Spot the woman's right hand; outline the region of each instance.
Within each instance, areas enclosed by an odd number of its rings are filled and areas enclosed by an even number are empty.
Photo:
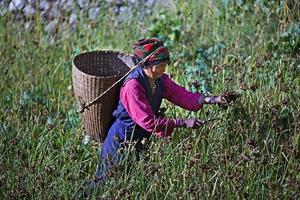
[[[214,96],[207,96],[203,95],[199,100],[199,102],[201,105],[206,104],[215,104],[222,108],[226,108],[233,102],[240,97],[240,94],[239,94],[235,92],[226,91],[221,94],[222,95]]]
[[[221,95],[220,95],[216,97],[216,103],[215,104],[222,108],[227,108],[229,104],[228,100],[224,97]]]
[[[220,107],[223,108],[227,108],[231,103],[236,101],[240,96],[241,95],[235,92],[226,91],[221,94],[222,95],[217,96],[216,100],[216,104]]]

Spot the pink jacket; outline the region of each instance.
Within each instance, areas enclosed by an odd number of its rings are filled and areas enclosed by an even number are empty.
[[[136,79],[132,79],[127,81],[121,89],[120,95],[120,99],[123,105],[132,119],[140,126],[146,130],[155,134],[160,137],[170,136],[174,130],[176,123],[175,119],[166,118],[160,117],[156,117],[152,111],[146,96],[145,90],[141,84]],[[175,83],[167,74],[163,74],[162,77],[164,88],[163,94],[163,98],[187,110],[193,111],[197,111],[203,107],[199,103],[199,98],[201,97],[201,93],[193,93],[188,91],[184,88]]]

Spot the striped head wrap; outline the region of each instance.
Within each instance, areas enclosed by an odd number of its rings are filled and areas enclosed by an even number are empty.
[[[153,52],[155,52],[144,62],[144,66],[152,65],[150,66],[156,65],[163,62],[170,62],[169,53],[168,49],[164,46],[163,41],[160,40],[156,38],[151,38],[149,39],[143,39],[137,40],[139,41],[134,44],[133,51],[134,49],[134,55],[138,62],[142,60],[146,57]]]

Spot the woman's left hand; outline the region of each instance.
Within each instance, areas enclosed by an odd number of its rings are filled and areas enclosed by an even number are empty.
[[[197,119],[189,118],[191,119],[177,119],[176,122],[176,127],[182,127],[191,128],[193,129],[198,128],[204,125],[206,122],[205,120]]]

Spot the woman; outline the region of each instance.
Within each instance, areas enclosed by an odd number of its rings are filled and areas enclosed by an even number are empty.
[[[159,137],[171,136],[174,129],[179,127],[194,128],[200,127],[205,121],[197,119],[172,119],[159,116],[158,112],[163,98],[187,110],[193,111],[197,111],[202,108],[203,104],[216,104],[223,105],[229,103],[221,96],[205,96],[200,93],[193,93],[189,92],[172,81],[168,75],[164,73],[166,67],[170,60],[168,49],[163,44],[161,40],[154,38],[139,40],[134,46],[134,55],[138,63],[146,58],[145,62],[136,67],[125,79],[120,91],[120,98],[118,106],[113,115],[116,119],[110,129],[101,149],[100,158],[101,162],[96,171],[90,189],[106,179],[109,172],[118,162],[122,160],[122,149],[126,147],[126,143],[130,141],[135,143],[136,152],[140,152],[143,148],[142,141],[149,138],[153,133]]]

